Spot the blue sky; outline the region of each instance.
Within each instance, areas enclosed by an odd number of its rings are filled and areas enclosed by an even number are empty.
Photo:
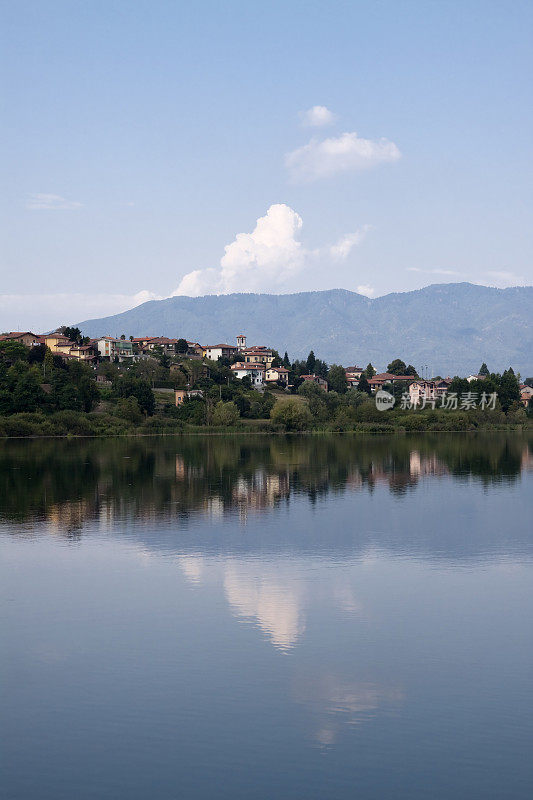
[[[533,283],[531,218],[533,7],[529,2],[390,0],[359,2],[146,2],[20,0],[2,5],[3,114],[4,118],[0,329],[45,327],[123,310],[145,298],[239,290],[280,292],[341,287],[375,296],[441,282],[463,280],[501,286]]]

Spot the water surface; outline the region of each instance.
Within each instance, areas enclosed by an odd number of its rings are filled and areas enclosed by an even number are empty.
[[[533,596],[533,438],[522,435],[393,437],[185,437],[135,440],[11,441],[0,443],[1,761],[3,796],[10,799],[212,798],[317,798],[528,798],[532,796]]]

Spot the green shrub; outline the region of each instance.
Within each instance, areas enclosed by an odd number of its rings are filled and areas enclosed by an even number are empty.
[[[212,419],[213,425],[220,426],[234,426],[239,419],[239,412],[236,405],[232,402],[224,402],[220,401],[216,406],[214,410]]]
[[[307,430],[311,427],[313,419],[310,411],[307,405],[302,402],[291,399],[279,401],[273,409],[271,413],[271,419],[274,424],[281,427],[285,430],[292,431],[300,431]]]

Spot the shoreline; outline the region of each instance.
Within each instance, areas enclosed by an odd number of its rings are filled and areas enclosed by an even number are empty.
[[[0,442],[19,440],[51,440],[58,439],[67,440],[78,439],[82,440],[91,439],[121,439],[162,438],[202,436],[214,437],[219,436],[300,436],[328,436],[332,435],[361,437],[368,436],[374,437],[381,436],[406,436],[430,434],[458,434],[473,435],[499,433],[533,433],[533,426],[514,425],[510,426],[485,428],[448,430],[437,430],[429,428],[421,430],[403,430],[379,431],[351,430],[347,431],[331,430],[285,431],[275,430],[249,431],[241,429],[229,428],[224,430],[186,431],[144,433],[74,434],[11,436],[0,436]]]

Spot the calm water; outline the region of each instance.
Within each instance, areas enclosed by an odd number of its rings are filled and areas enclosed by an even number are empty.
[[[477,437],[444,435],[407,438],[289,437],[144,439],[136,441],[15,441],[0,443],[1,795],[5,799],[76,800],[201,798],[314,800],[530,798],[533,794],[533,525],[533,439],[518,435]]]

